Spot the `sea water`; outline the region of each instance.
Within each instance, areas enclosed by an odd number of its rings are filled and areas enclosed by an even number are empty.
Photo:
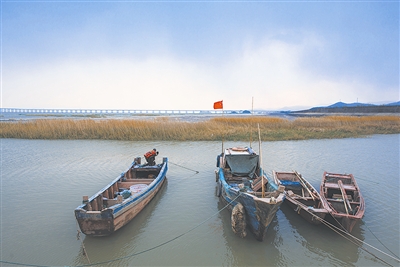
[[[355,176],[366,202],[365,216],[355,227],[351,234],[364,243],[359,246],[323,225],[316,226],[309,224],[286,205],[282,205],[270,227],[263,242],[257,241],[250,232],[243,240],[231,231],[230,213],[216,195],[216,158],[223,148],[221,142],[186,142],[166,141],[148,142],[85,140],[37,140],[1,139],[1,266],[29,265],[52,266],[78,266],[90,264],[101,266],[349,266],[399,266],[399,262],[390,257],[399,257],[399,134],[344,139],[262,142],[262,166],[269,176],[273,171],[298,171],[318,190],[324,172],[351,173]],[[74,215],[74,209],[82,203],[82,196],[94,194],[128,168],[133,159],[155,147],[160,153],[156,160],[161,163],[162,157],[169,157],[169,169],[165,186],[143,211],[128,224],[110,236],[93,238],[80,233]],[[251,146],[246,142],[224,142],[223,147],[240,146]],[[258,153],[258,143],[253,143],[252,147]]]

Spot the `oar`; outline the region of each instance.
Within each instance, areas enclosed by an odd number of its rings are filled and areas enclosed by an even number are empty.
[[[315,197],[314,195],[308,187],[303,180],[303,178],[295,171],[293,171],[299,179],[299,180],[302,184],[304,188],[305,187],[311,196],[314,201],[315,201]]]
[[[351,206],[347,197],[347,195],[343,186],[343,184],[341,180],[338,180],[338,185],[341,191],[342,196],[344,201],[344,205],[346,210],[346,213],[349,214],[348,207],[352,213],[352,209]]]

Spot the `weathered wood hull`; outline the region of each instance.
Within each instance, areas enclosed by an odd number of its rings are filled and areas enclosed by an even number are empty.
[[[307,200],[303,202],[291,198],[286,195],[285,204],[286,204],[304,219],[309,223],[317,225],[322,223],[321,219],[323,221],[328,213],[327,209],[321,208],[315,208],[313,207],[314,203]]]
[[[365,202],[354,177],[352,174],[341,174],[324,172],[320,189],[321,197],[329,203],[330,213],[334,220],[336,222],[345,230],[350,233],[351,233],[357,222],[361,220],[364,215],[365,209]]]
[[[258,197],[249,193],[243,192],[234,187],[230,186],[225,179],[223,169],[219,169],[218,176],[219,174],[219,185],[221,188],[221,197],[225,203],[229,203],[231,209],[239,203],[243,205],[246,213],[246,223],[258,241],[263,241],[269,226],[275,216],[277,211],[284,200],[284,194],[276,192],[276,198],[270,196],[262,198],[263,197]]]
[[[299,174],[295,172],[279,172],[273,171],[273,180],[271,183],[275,189],[279,185],[285,185],[285,195],[286,193],[285,203],[298,214],[308,222],[315,225],[321,224],[322,222],[329,213],[329,209],[328,204],[320,195],[317,191],[306,179],[302,177],[298,177]]]
[[[75,209],[75,216],[81,230],[85,235],[94,236],[106,236],[111,234],[121,228],[132,220],[154,197],[164,185],[168,168],[168,161],[165,157],[163,163],[155,167],[140,168],[140,172],[134,173],[134,180],[132,177],[132,172],[138,170],[138,165],[135,161],[127,171],[123,173],[109,184],[81,205]],[[142,185],[145,187],[140,192],[134,193],[131,192],[130,196],[123,199],[121,195],[114,197],[115,194],[120,191],[117,187],[128,186],[130,185]],[[145,171],[150,171],[159,175],[149,180],[147,176],[141,177],[135,174],[149,173]],[[146,187],[139,183],[147,183]]]

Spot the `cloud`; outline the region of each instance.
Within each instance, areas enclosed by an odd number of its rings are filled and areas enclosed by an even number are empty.
[[[285,41],[274,38],[265,39],[261,45],[248,45],[241,56],[236,58],[230,66],[225,68],[225,75],[233,94],[233,106],[239,106],[244,99],[254,96],[254,102],[255,108],[268,109],[278,109],[284,106],[311,106],[328,105],[338,101],[351,102],[361,101],[368,102],[395,100],[399,97],[397,88],[380,88],[373,84],[366,83],[356,77],[352,77],[344,73],[340,76],[336,73],[331,75],[324,70],[317,71],[319,62],[313,58],[307,56],[313,51],[325,57],[334,59],[334,55],[328,54],[330,50],[327,43],[324,39],[313,34],[303,33],[299,42]],[[313,68],[308,68],[311,64]]]
[[[330,77],[309,69],[305,66],[319,62],[307,62],[310,51],[324,52],[324,39],[311,35],[306,35],[299,41],[295,42],[269,38],[258,44],[247,43],[241,53],[218,65],[211,65],[204,62],[186,60],[169,55],[148,57],[144,59],[98,57],[81,59],[75,58],[58,61],[50,61],[37,67],[29,66],[3,70],[3,107],[34,108],[130,109],[160,109],[173,110],[212,109],[212,102],[224,100],[224,109],[250,109],[253,96],[255,109],[277,109],[287,106],[314,106],[324,104],[331,104],[338,101],[354,102],[358,99],[363,102],[397,100],[399,91],[394,88],[380,93],[379,88],[358,80],[351,80],[347,77]]]
[[[3,107],[51,108],[76,108],[109,109],[212,109],[212,103],[217,96],[213,84],[209,82],[207,70],[202,69],[192,63],[179,61],[166,57],[164,58],[151,58],[141,61],[132,61],[125,59],[110,59],[106,58],[94,60],[55,62],[43,65],[35,69],[26,68],[11,72],[7,71],[3,89]]]

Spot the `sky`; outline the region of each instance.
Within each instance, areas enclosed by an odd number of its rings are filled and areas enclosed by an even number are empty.
[[[212,110],[214,102],[223,100],[225,110],[261,109],[265,110],[296,109],[330,105],[337,102],[352,103],[356,102],[380,104],[399,101],[399,1],[177,1],[31,1],[1,0],[1,108],[169,110]]]

